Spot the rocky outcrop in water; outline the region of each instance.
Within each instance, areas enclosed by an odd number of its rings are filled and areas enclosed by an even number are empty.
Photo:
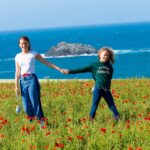
[[[96,54],[97,52],[97,50],[93,47],[90,45],[83,44],[77,43],[70,43],[62,42],[60,43],[59,43],[55,46],[53,47],[45,53],[45,56],[49,57],[50,56],[60,56],[75,55],[91,54]]]

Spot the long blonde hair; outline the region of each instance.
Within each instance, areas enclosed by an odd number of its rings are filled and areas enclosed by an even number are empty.
[[[109,53],[109,57],[108,61],[113,64],[114,64],[115,60],[114,62],[114,52],[112,48],[106,47],[101,47],[103,48],[99,49],[98,54],[99,60],[100,58],[100,54],[104,51],[110,52]]]

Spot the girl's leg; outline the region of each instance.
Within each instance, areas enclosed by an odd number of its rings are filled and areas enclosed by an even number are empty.
[[[38,119],[44,118],[43,112],[40,99],[40,89],[39,84],[34,76],[33,75],[30,79],[30,83],[28,89],[30,100],[32,104],[34,117],[38,117]]]
[[[28,116],[32,118],[33,116],[33,110],[31,102],[29,96],[27,83],[24,79],[23,77],[20,81],[20,86],[22,99],[24,110],[27,114]]]
[[[102,90],[98,88],[94,87],[93,94],[93,100],[91,109],[90,113],[90,117],[93,118],[95,117],[96,111],[102,95]]]
[[[105,94],[103,96],[108,106],[113,113],[114,118],[117,119],[118,119],[119,115],[119,113],[115,105],[113,97],[110,91],[106,90],[108,91],[105,91]]]

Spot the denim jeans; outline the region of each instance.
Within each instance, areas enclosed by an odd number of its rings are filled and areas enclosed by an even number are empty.
[[[102,96],[105,100],[109,108],[113,113],[114,118],[115,117],[119,116],[119,114],[115,105],[114,100],[110,91],[109,90],[105,90],[101,88],[95,87],[94,86],[93,95],[93,101],[90,113],[90,117],[93,118],[95,117],[96,111],[99,103],[101,99]]]
[[[35,74],[30,74],[32,75],[28,75],[24,77],[21,76],[20,81],[20,86],[22,99],[24,110],[27,114],[28,116],[32,118],[33,117],[38,117],[36,118],[40,119],[44,117],[42,108],[40,98],[40,86],[37,78]]]

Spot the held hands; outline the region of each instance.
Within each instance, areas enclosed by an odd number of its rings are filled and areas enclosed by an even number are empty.
[[[65,69],[60,69],[60,72],[64,74],[69,74],[69,70]]]

